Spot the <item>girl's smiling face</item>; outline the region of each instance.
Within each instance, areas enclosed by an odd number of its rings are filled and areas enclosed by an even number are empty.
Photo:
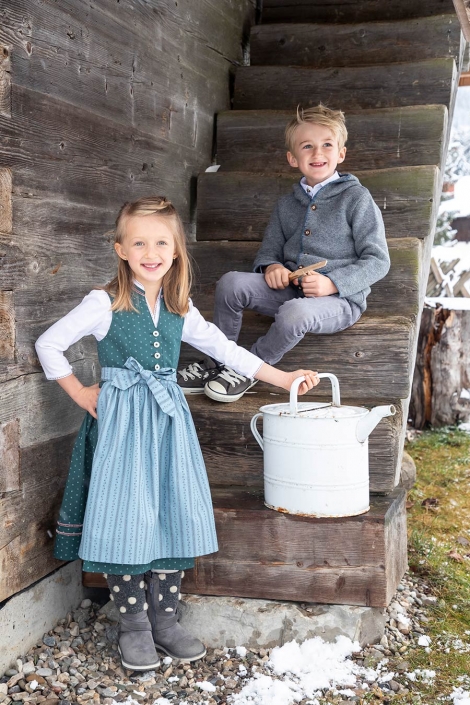
[[[292,151],[287,153],[287,158],[290,165],[299,169],[306,179],[308,185],[312,187],[333,175],[338,164],[344,161],[346,153],[346,148],[339,149],[338,138],[329,127],[320,124],[302,123],[296,130],[294,136],[294,145]]]
[[[175,237],[163,218],[152,214],[143,216],[131,216],[125,219],[125,234],[122,243],[115,243],[115,249],[119,257],[127,261],[137,281],[146,288],[160,288],[164,276],[170,269],[176,256],[175,249]]]

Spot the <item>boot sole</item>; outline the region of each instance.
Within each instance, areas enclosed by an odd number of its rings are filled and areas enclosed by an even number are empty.
[[[214,391],[207,386],[204,389],[204,393],[210,398],[216,401],[227,403],[235,402],[242,398],[245,393],[246,393],[256,384],[257,380],[242,392],[234,395],[226,394],[219,393]]]
[[[198,660],[202,658],[206,655],[207,651],[205,648],[204,651],[197,655],[189,657],[185,657],[179,656],[172,652],[166,649],[166,648],[155,642],[154,642],[157,649],[163,652],[172,658],[177,659],[182,662],[190,662]]]
[[[147,671],[159,667],[161,662],[159,658],[157,662],[143,666],[141,665],[132,665],[124,661],[120,647],[118,646],[119,653],[121,658],[121,662],[124,667],[130,670],[137,671]]]

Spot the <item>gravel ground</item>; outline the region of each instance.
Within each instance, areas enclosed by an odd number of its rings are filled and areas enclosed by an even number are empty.
[[[14,705],[24,703],[50,705],[65,705],[69,702],[110,705],[126,701],[135,703],[187,703],[228,704],[253,672],[273,674],[266,668],[269,661],[269,650],[233,649],[210,649],[204,659],[191,664],[183,664],[168,657],[162,659],[161,666],[154,671],[139,674],[122,668],[117,650],[117,625],[98,612],[101,607],[87,599],[82,602],[80,607],[64,619],[32,649],[0,678],[0,705]],[[392,701],[395,696],[406,694],[408,684],[406,654],[411,648],[426,648],[427,607],[437,600],[429,594],[426,585],[406,575],[387,611],[388,619],[384,636],[379,644],[367,647],[353,656],[357,663],[374,669],[385,658],[389,659],[386,667],[395,676],[386,682],[368,681],[364,687],[370,692],[374,692],[382,702]],[[346,699],[334,691],[324,692],[325,702],[337,703],[359,701],[364,694],[362,687],[358,687]],[[308,604],[301,604],[307,613],[312,607]]]

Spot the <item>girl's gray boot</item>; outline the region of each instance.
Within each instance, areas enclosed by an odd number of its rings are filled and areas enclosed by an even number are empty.
[[[160,660],[156,651],[152,636],[152,628],[149,620],[147,611],[136,613],[120,614],[119,650],[121,657],[122,665],[126,668],[132,670],[144,671],[156,668],[160,665]]]
[[[179,591],[182,573],[160,573],[150,572],[146,574],[148,613],[152,628],[153,638],[156,647],[173,658],[188,662],[202,658],[206,653],[206,648],[200,640],[194,637],[183,627],[178,622],[178,609]]]

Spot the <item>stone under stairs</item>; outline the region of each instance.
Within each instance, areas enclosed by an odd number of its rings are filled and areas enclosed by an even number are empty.
[[[428,269],[449,126],[463,53],[460,26],[450,0],[346,3],[334,0],[320,3],[313,0],[265,0],[261,24],[251,28],[251,65],[237,69],[232,110],[217,115],[216,160],[220,171],[200,175],[198,182],[197,242],[192,249],[197,265],[195,303],[210,318],[216,281],[227,270],[249,271],[274,202],[300,177],[287,166],[282,131],[298,104],[309,106],[320,102],[345,111],[349,133],[348,154],[341,171],[351,171],[370,189],[384,217],[392,263],[390,275],[373,287],[366,313],[352,329],[332,336],[308,336],[279,363],[285,370],[304,366],[335,373],[340,380],[343,403],[369,406],[394,402],[400,413],[382,421],[370,437],[371,512],[350,519],[308,519],[274,512],[263,506],[262,453],[251,434],[248,422],[261,405],[286,400],[288,396],[261,384],[236,404],[218,404],[201,395],[189,400],[205,457],[213,494],[220,546],[219,553],[198,559],[195,570],[188,573],[183,590],[197,593],[381,606],[388,603],[406,567],[406,529],[404,492],[396,487],[399,474],[418,329]],[[269,326],[271,320],[246,311],[240,343],[247,347]],[[317,400],[329,400],[329,384],[322,384],[311,394]],[[183,363],[195,359],[194,350],[183,350]]]

